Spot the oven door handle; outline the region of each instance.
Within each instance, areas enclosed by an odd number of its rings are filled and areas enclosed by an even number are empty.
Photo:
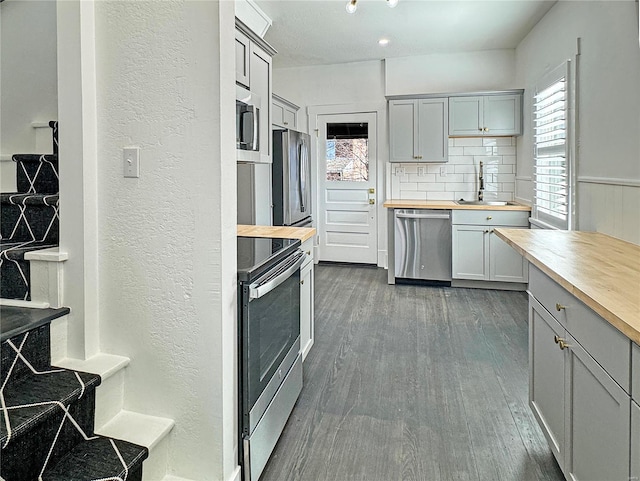
[[[276,288],[285,281],[297,270],[298,270],[305,260],[305,256],[303,255],[293,263],[290,267],[273,279],[263,284],[254,283],[249,286],[250,299],[257,299],[262,297]]]

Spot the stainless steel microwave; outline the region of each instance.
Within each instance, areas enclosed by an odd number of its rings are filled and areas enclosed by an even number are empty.
[[[237,160],[248,162],[260,162],[260,97],[242,86],[236,85],[236,140]]]

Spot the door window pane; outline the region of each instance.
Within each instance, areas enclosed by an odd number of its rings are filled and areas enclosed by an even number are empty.
[[[368,123],[328,123],[327,128],[326,151],[326,180],[331,181],[342,181],[361,182],[368,181],[369,174],[368,155]]]

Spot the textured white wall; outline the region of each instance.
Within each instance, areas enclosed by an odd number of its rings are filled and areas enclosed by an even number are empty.
[[[579,151],[577,173],[579,183],[608,182],[598,189],[579,186],[577,212],[579,229],[599,230],[640,244],[640,221],[637,214],[640,208],[640,96],[637,89],[640,84],[640,50],[638,46],[638,21],[637,4],[632,0],[622,1],[590,1],[558,2],[519,45],[516,51],[517,82],[526,88],[524,107],[524,135],[518,140],[518,197],[530,200],[532,193],[530,178],[533,168],[531,128],[531,97],[532,87],[538,79],[567,59],[573,59],[577,52],[576,38],[583,39],[578,71],[578,91]],[[611,201],[624,183],[631,184],[626,205],[622,210],[623,219],[616,223],[610,222],[612,214],[619,218],[619,205]],[[602,210],[589,207],[602,203],[611,208]],[[622,229],[618,226],[628,222],[634,227]]]
[[[56,2],[47,0],[22,1],[18,0],[6,0],[0,4],[0,83],[1,87],[0,100],[1,109],[0,122],[0,154],[29,153],[35,148],[35,131],[31,126],[31,122],[57,120],[57,112]]]
[[[236,238],[235,147],[232,141],[234,85],[234,3],[175,1],[96,2],[96,37],[98,120],[98,143],[100,330],[102,351],[130,356],[125,408],[176,419],[170,446],[170,471],[192,479],[228,480],[236,466],[235,320],[236,300]],[[122,147],[140,146],[141,178],[123,179]]]

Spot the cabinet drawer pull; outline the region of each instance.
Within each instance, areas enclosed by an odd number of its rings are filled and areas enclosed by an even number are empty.
[[[569,346],[565,340],[556,335],[554,337],[554,342],[560,346],[558,347],[562,350],[563,350],[569,347]]]
[[[492,220],[492,216],[487,216],[486,219],[488,220]]]
[[[555,306],[556,310],[559,312],[566,309],[566,306],[559,304],[561,303],[556,303]]]

